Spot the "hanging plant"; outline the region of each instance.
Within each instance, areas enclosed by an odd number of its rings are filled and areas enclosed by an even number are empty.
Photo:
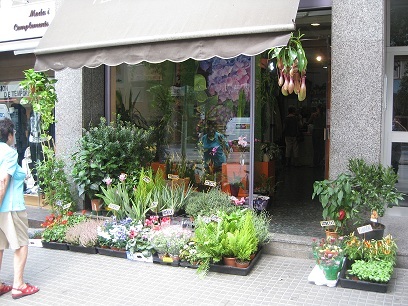
[[[281,88],[281,93],[285,96],[294,92],[298,96],[298,100],[301,101],[305,100],[306,96],[306,77],[307,59],[300,40],[304,35],[299,33],[297,37],[292,33],[288,43],[286,46],[272,48],[269,52],[272,58],[277,58],[278,78],[278,84]]]

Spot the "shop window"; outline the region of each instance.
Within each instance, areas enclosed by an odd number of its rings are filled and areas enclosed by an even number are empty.
[[[114,83],[114,91],[116,95],[116,101],[112,107],[112,119],[118,113],[124,121],[129,121],[142,128],[155,127],[157,144],[155,161],[162,164],[167,162],[167,170],[189,177],[191,182],[202,187],[205,182],[218,185],[223,190],[230,193],[237,191],[237,196],[247,196],[249,188],[250,112],[250,57],[242,55],[231,59],[214,58],[203,61],[188,60],[181,63],[164,62],[157,64],[143,63],[136,65],[121,64],[113,69]],[[179,167],[182,162],[187,168]],[[175,167],[168,167],[171,163]]]
[[[408,46],[408,5],[407,1],[403,0],[391,0],[390,13],[390,46]]]

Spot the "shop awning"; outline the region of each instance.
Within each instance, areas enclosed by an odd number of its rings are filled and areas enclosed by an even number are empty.
[[[96,67],[102,64],[113,66],[123,63],[135,64],[144,61],[155,63],[167,60],[178,62],[191,58],[201,60],[213,57],[231,58],[240,54],[256,55],[272,47],[286,44],[290,34],[295,28],[294,22],[300,0],[206,0],[202,1],[192,0],[65,0],[59,9],[34,53],[37,57],[35,69],[41,71],[50,69],[59,70],[66,68]]]

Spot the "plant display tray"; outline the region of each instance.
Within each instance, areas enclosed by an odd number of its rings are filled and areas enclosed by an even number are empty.
[[[197,269],[198,267],[198,265],[194,265],[188,262],[183,260],[184,261],[180,261],[179,264],[180,267],[185,267],[193,269]]]
[[[115,257],[122,258],[126,259],[127,257],[126,252],[124,251],[120,251],[109,249],[101,248],[97,247],[97,252],[102,255],[110,256]]]
[[[223,264],[210,264],[210,268],[209,271],[223,273],[236,275],[245,276],[249,274],[260,258],[262,254],[262,249],[259,249],[259,250],[254,258],[250,263],[250,265],[246,268],[242,268],[227,266]]]
[[[46,248],[58,250],[68,250],[68,244],[64,243],[54,242],[48,242],[42,241],[42,244],[44,248]]]
[[[161,260],[157,255],[153,255],[153,263],[158,264],[166,265],[176,267],[178,267],[180,261],[176,260],[177,261],[173,261],[171,257],[163,257]]]
[[[386,293],[388,288],[388,283],[376,283],[367,281],[348,279],[346,275],[346,271],[351,268],[351,266],[352,262],[349,260],[347,258],[340,273],[340,277],[339,282],[340,286],[344,288],[356,289],[360,290],[378,292],[382,293]]]
[[[84,253],[92,254],[96,254],[97,253],[97,249],[94,247],[84,247],[79,245],[75,245],[69,244],[68,246],[70,251]]]

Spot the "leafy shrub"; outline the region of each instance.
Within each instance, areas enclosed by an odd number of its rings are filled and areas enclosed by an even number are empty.
[[[231,201],[228,195],[217,188],[215,188],[206,193],[200,192],[196,192],[191,195],[188,199],[186,205],[185,210],[187,214],[194,217],[201,216],[210,216],[217,213],[219,211],[223,211],[229,213],[239,209],[235,206],[231,204]]]
[[[392,263],[388,261],[374,260],[367,261],[361,260],[357,260],[352,264],[351,269],[349,273],[355,276],[360,280],[376,282],[380,283],[384,283],[388,282],[391,278],[394,268]]]
[[[80,140],[78,150],[72,155],[73,165],[72,175],[74,180],[78,187],[79,196],[86,194],[92,198],[95,194],[99,192],[103,179],[108,175],[115,179],[122,173],[126,173],[134,178],[136,171],[142,167],[146,167],[153,159],[155,151],[155,143],[153,137],[153,129],[144,130],[135,126],[128,122],[123,123],[118,115],[117,120],[109,125],[106,124],[106,119],[102,117],[98,126],[92,127],[88,130],[84,130],[84,134]]]

